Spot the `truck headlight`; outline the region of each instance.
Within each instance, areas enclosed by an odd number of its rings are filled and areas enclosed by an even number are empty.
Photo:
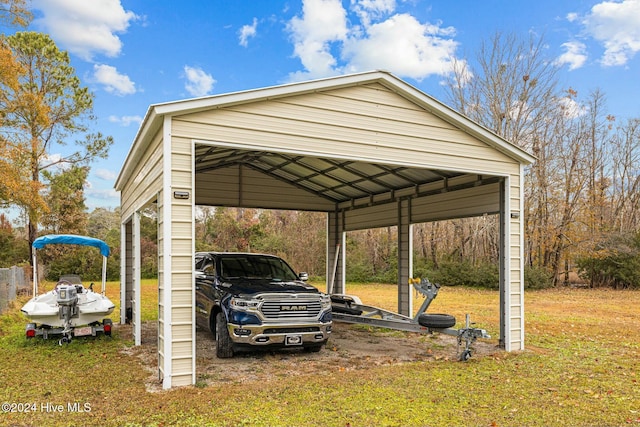
[[[232,310],[243,311],[256,311],[259,309],[261,301],[256,299],[249,299],[238,297],[232,297],[230,300],[230,307]]]
[[[322,310],[326,310],[331,308],[331,300],[330,295],[326,294],[322,294],[321,297],[321,304]]]

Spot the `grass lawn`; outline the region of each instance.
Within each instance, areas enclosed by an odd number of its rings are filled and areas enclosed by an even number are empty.
[[[191,386],[155,393],[146,391],[144,381],[149,375],[137,358],[124,352],[133,342],[116,332],[113,338],[76,339],[69,345],[59,347],[56,340],[26,340],[23,329],[26,322],[19,310],[23,301],[0,317],[0,388],[0,425],[67,426],[188,426],[488,426],[613,426],[640,425],[640,291],[563,289],[526,292],[526,351],[503,353],[462,362],[443,360],[372,367],[366,370],[350,371],[330,370],[319,376],[279,376],[268,382],[202,387]],[[498,335],[498,292],[461,288],[443,288],[429,311],[450,313],[463,320],[465,312],[494,337]],[[363,302],[395,310],[395,286],[374,284],[350,284],[347,292],[360,296]],[[155,281],[145,281],[143,285],[143,319],[153,320],[156,315]],[[119,303],[119,285],[109,284],[108,292],[113,301]],[[120,313],[117,308],[112,317],[116,322]]]

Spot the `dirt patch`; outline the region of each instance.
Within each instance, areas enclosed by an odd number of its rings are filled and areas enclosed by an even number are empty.
[[[334,322],[332,334],[325,348],[316,353],[309,353],[299,349],[249,352],[236,354],[232,359],[218,359],[215,354],[215,341],[210,333],[199,329],[196,330],[196,361],[197,385],[202,386],[229,383],[240,383],[270,380],[281,376],[302,375],[311,375],[329,371],[348,371],[368,368],[372,366],[390,365],[429,360],[450,360],[457,363],[460,349],[456,337],[440,334],[423,334],[384,330],[378,328]],[[124,352],[137,357],[150,375],[146,384],[149,391],[157,391],[161,390],[157,366],[157,322],[147,322],[142,324],[141,346],[125,348]],[[472,347],[474,358],[482,357],[502,351],[497,347],[497,340],[477,340]],[[131,327],[127,325],[118,325],[119,335],[125,338],[131,337]]]

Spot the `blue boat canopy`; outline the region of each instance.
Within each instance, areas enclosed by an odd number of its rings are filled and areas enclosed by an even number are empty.
[[[105,242],[99,239],[85,236],[66,234],[61,235],[47,235],[37,238],[32,245],[34,249],[40,249],[49,244],[66,244],[88,246],[92,246],[100,249],[101,254],[107,258],[110,254],[110,248]]]

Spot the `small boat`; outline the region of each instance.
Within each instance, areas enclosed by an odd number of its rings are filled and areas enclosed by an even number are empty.
[[[50,336],[62,335],[58,344],[69,343],[73,337],[84,336],[96,336],[98,332],[102,332],[106,335],[111,335],[112,321],[105,317],[114,311],[115,305],[105,294],[106,288],[106,271],[107,259],[110,254],[110,248],[104,241],[91,237],[66,234],[62,235],[48,235],[40,237],[33,242],[33,297],[20,310],[33,322],[26,324],[26,338],[41,336],[46,340]],[[37,258],[36,254],[38,249],[51,244],[62,244],[98,247],[103,258],[102,273],[102,284],[100,292],[95,292],[93,282],[87,288],[82,282],[79,276],[73,274],[61,276],[54,289],[38,296]]]

